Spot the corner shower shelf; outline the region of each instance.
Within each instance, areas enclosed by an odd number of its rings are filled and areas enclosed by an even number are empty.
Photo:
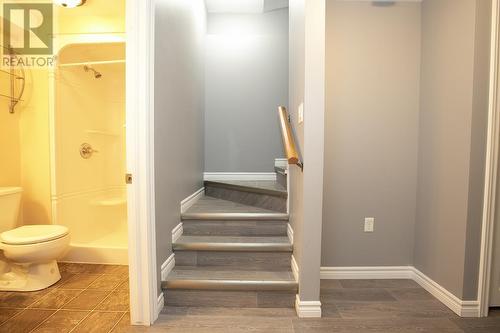
[[[126,205],[127,201],[126,198],[121,197],[117,197],[115,198],[109,198],[95,199],[90,202],[91,205],[96,206],[117,206]]]

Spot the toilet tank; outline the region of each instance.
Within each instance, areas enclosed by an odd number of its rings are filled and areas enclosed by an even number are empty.
[[[9,230],[16,228],[20,209],[21,200],[22,188],[18,187],[0,187],[0,233]]]

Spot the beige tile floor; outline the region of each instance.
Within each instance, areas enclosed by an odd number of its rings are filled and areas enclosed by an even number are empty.
[[[0,332],[73,332],[154,333],[158,332],[177,333],[381,333],[500,333],[500,311],[493,311],[490,318],[474,319],[461,319],[411,280],[323,280],[321,286],[321,295],[323,318],[315,319],[297,319],[294,309],[264,309],[173,307],[165,307],[153,327],[135,327],[129,325],[127,266],[61,264],[62,280],[47,290],[30,293],[16,293],[0,292]]]
[[[36,332],[111,332],[120,322],[122,326],[129,321],[129,303],[128,266],[69,264],[60,264],[60,268],[62,279],[52,287],[38,292],[0,292],[0,332],[18,333]]]

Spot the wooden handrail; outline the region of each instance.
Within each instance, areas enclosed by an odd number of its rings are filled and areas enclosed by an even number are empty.
[[[289,164],[293,164],[297,165],[302,168],[302,164],[299,158],[299,155],[297,151],[293,135],[288,116],[286,108],[281,105],[278,110],[280,120],[280,124],[283,142],[286,155]]]

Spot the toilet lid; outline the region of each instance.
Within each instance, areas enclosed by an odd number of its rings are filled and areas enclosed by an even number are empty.
[[[14,245],[21,245],[34,244],[48,241],[63,237],[63,236],[67,235],[69,231],[67,227],[59,225],[26,225],[15,229],[4,232],[0,234],[0,241],[5,244]]]

